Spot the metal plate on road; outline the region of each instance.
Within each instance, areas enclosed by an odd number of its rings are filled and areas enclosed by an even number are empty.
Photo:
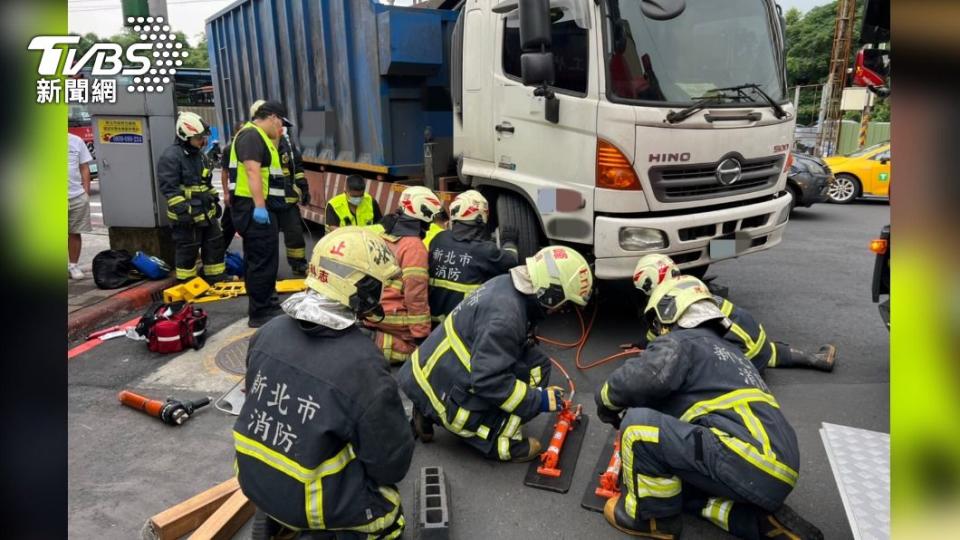
[[[531,462],[524,480],[524,484],[531,487],[562,493],[567,493],[571,486],[576,466],[585,436],[589,419],[588,414],[581,414],[580,420],[574,429],[568,432],[561,451],[558,467],[562,472],[560,477],[554,478],[538,474],[537,469],[541,464],[540,459],[536,459]],[[544,451],[548,448],[553,436],[556,424],[551,420],[546,425],[540,439]]]
[[[218,367],[226,372],[241,376],[245,375],[246,358],[249,341],[249,336],[230,343],[217,352],[215,358],[215,362]]]
[[[820,431],[829,460],[848,518],[854,538],[858,540],[878,540],[890,538],[890,434],[826,423]]]
[[[600,476],[608,469],[609,461],[614,449],[615,438],[617,437],[617,432],[613,432],[604,446],[598,458],[594,468],[590,476],[581,501],[581,506],[588,510],[602,513],[607,499],[596,494],[595,491],[599,484]]]

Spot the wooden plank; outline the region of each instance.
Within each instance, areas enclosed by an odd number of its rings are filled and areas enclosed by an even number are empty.
[[[198,527],[212,514],[232,495],[240,489],[236,478],[234,477],[151,517],[144,527],[142,537],[146,540],[174,540],[180,538]]]
[[[231,540],[234,535],[253,515],[255,511],[255,507],[240,490],[237,490],[190,536],[188,540]]]

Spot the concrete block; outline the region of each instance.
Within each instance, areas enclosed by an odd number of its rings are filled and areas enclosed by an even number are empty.
[[[416,515],[417,519],[414,537],[419,540],[448,540],[450,536],[450,510],[449,487],[442,467],[434,466],[430,467],[423,467],[417,480]]]

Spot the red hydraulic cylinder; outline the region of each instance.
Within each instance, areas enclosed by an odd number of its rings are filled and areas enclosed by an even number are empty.
[[[557,467],[560,458],[560,454],[568,432],[573,430],[575,424],[579,418],[581,413],[581,405],[577,405],[574,409],[569,401],[565,401],[563,408],[557,413],[557,421],[555,425],[555,430],[548,448],[540,455],[541,465],[537,470],[538,474],[555,478],[561,476],[562,471]]]
[[[620,437],[618,432],[615,439],[613,453],[608,464],[606,471],[599,476],[599,485],[594,492],[597,496],[609,499],[620,494],[619,485],[619,477],[621,469],[620,444]]]

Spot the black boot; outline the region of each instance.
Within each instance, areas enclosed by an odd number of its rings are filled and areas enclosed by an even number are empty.
[[[765,538],[797,540],[822,540],[825,535],[815,526],[807,521],[785,504],[774,513],[763,515],[758,526],[761,537]]]
[[[682,531],[682,519],[680,515],[656,518],[642,519],[635,520],[627,515],[624,504],[620,502],[622,495],[618,495],[607,500],[604,509],[604,516],[613,527],[628,535],[661,540],[673,540],[679,538]]]
[[[433,422],[427,418],[414,406],[411,421],[411,426],[413,430],[415,438],[419,438],[422,442],[427,443],[432,442],[434,435]]]
[[[831,372],[834,368],[837,357],[837,351],[835,346],[831,344],[826,344],[821,347],[816,354],[812,354],[792,348],[790,350],[791,359],[788,367],[809,368],[827,372]]]

